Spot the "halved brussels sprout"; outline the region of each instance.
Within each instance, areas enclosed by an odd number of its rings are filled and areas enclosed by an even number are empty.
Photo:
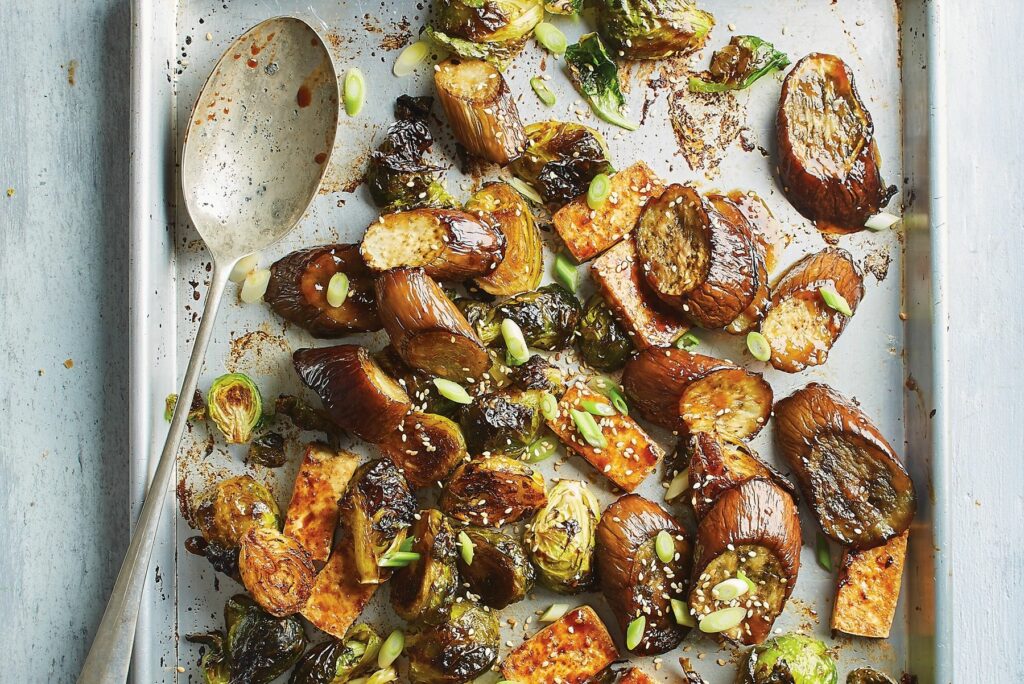
[[[549,120],[528,125],[524,130],[529,143],[522,155],[510,164],[509,168],[515,176],[528,183],[537,190],[545,201],[554,205],[561,206],[586,193],[593,178],[600,173],[610,174],[614,172],[605,140],[599,132],[581,124]]]
[[[455,598],[460,579],[456,567],[456,537],[451,525],[438,509],[421,510],[420,517],[414,524],[409,534],[413,540],[412,551],[420,554],[419,559],[396,571],[391,586],[391,604],[397,614],[404,619],[411,622],[421,621],[433,623],[443,618],[448,607]]]
[[[459,574],[471,593],[477,596],[481,603],[495,609],[500,609],[524,599],[534,586],[535,571],[523,546],[515,539],[501,532],[480,528],[466,528],[464,531],[474,546],[470,563],[466,563],[466,556],[460,555],[457,559]]]
[[[413,523],[416,510],[416,502],[403,476],[394,464],[388,459],[378,459],[362,464],[352,476],[348,489],[340,502],[340,524],[346,527],[352,535],[356,568],[361,584],[378,584],[390,577],[390,571],[381,567],[380,562],[389,551],[397,550],[406,538],[409,526]]]
[[[729,90],[745,89],[762,77],[787,66],[790,62],[786,54],[776,49],[773,44],[751,35],[732,36],[728,45],[715,51],[707,78],[691,78],[689,82],[689,90],[699,92],[721,92]]]
[[[485,308],[478,302],[466,299],[457,300],[456,304],[462,308],[482,341],[490,346],[501,338],[500,326],[503,320],[511,319],[519,326],[528,346],[549,351],[558,351],[566,348],[571,341],[581,314],[581,307],[575,296],[559,284],[550,284],[533,291],[520,294]]]
[[[206,416],[206,405],[202,394],[196,390],[189,408],[188,416],[188,420],[193,421],[203,420]],[[171,393],[165,399],[165,408],[164,417],[167,422],[171,421],[177,403],[178,397],[177,393]]]
[[[513,385],[521,390],[535,390],[546,391],[557,397],[564,392],[567,378],[565,372],[553,365],[541,355],[533,355],[525,363],[511,368],[510,377]]]
[[[553,590],[562,593],[575,593],[588,589],[594,581],[594,552],[596,541],[596,529],[601,516],[598,501],[583,482],[571,480],[561,480],[549,491],[547,504],[539,510],[524,531],[524,542],[543,584]]]
[[[703,46],[714,23],[714,17],[709,13],[698,9],[692,0],[604,0],[599,3],[598,18],[599,32],[615,53],[628,59],[659,59],[677,54],[690,54]]]
[[[476,282],[482,290],[492,295],[513,295],[533,290],[539,286],[543,275],[543,244],[530,207],[518,192],[506,183],[490,183],[474,194],[464,207],[471,213],[485,212],[497,223],[506,240],[504,258],[489,274],[477,278]]]
[[[482,59],[502,68],[520,51],[533,30],[544,19],[544,0],[439,0],[435,5],[436,22],[427,29],[427,35],[436,42],[462,57]]]
[[[255,464],[270,468],[279,468],[286,462],[287,456],[284,437],[277,432],[269,432],[256,437],[252,442],[245,460],[247,464]]]
[[[354,678],[371,670],[376,664],[376,658],[382,639],[373,628],[368,625],[360,623],[352,627],[342,640],[333,639],[312,646],[299,661],[288,680],[290,684],[345,684]]]
[[[837,684],[838,676],[835,664],[824,643],[811,637],[794,633],[772,638],[750,652],[746,670],[741,676],[740,684],[772,684],[790,681],[794,684]]]
[[[519,456],[536,439],[543,423],[539,408],[540,390],[520,391],[503,390],[479,396],[461,412],[460,423],[470,456]]]
[[[498,657],[500,634],[497,613],[467,600],[463,600],[451,605],[444,620],[440,624],[427,628],[412,636],[405,650],[409,660],[409,677],[414,684],[465,684],[489,670]]]
[[[617,65],[609,55],[597,33],[590,33],[581,36],[578,42],[567,47],[565,57],[571,79],[577,89],[589,103],[595,114],[607,122],[629,130],[637,130],[638,124],[628,120],[623,113],[626,102],[620,87]]]
[[[204,539],[211,544],[216,544],[224,548],[239,548],[242,536],[249,530],[255,528],[270,528],[280,531],[283,520],[277,504],[268,488],[247,475],[240,475],[224,479],[208,487],[199,497],[195,506],[195,523]]]
[[[291,668],[302,655],[307,642],[302,624],[297,617],[275,618],[264,611],[247,595],[234,595],[225,605],[226,631],[216,631],[204,634],[189,634],[186,638],[190,641],[207,645],[211,650],[201,659],[205,681],[211,684],[230,684],[244,682],[248,684],[267,684]]]
[[[400,468],[410,485],[415,488],[429,487],[444,479],[459,463],[468,458],[466,443],[459,426],[448,418],[438,415],[413,411],[406,416],[400,430],[392,433],[378,443],[381,452]]]
[[[584,308],[579,325],[579,347],[582,358],[591,367],[604,372],[611,372],[621,369],[635,348],[628,334],[617,321],[614,315],[599,294],[595,294],[589,299]]]
[[[547,503],[543,474],[530,465],[520,461],[500,456],[493,456],[472,461],[457,468],[443,490],[440,501],[440,509],[455,519],[475,525],[490,527],[498,527],[518,520]]]
[[[251,528],[242,536],[238,565],[243,584],[257,603],[265,610],[276,617],[284,617],[297,613],[304,607],[312,592],[315,572],[312,558],[309,553],[300,543],[272,528]]]
[[[263,408],[262,397],[256,384],[247,376],[241,373],[230,373],[216,378],[211,385],[207,395],[208,415],[225,437],[228,443],[239,444],[248,442],[262,418]]]
[[[897,684],[894,680],[887,675],[871,668],[859,668],[847,674],[846,684]]]

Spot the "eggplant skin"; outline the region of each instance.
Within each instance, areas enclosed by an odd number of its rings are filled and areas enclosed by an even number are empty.
[[[666,429],[679,430],[683,428],[679,410],[680,400],[688,385],[719,369],[734,369],[735,367],[719,359],[670,347],[648,347],[627,362],[622,375],[622,386],[628,398],[642,417]]]
[[[465,317],[437,283],[427,276],[423,269],[402,268],[389,271],[378,276],[375,286],[380,317],[395,352],[407,365],[446,379],[461,383],[481,377],[490,369],[492,362],[484,346]]]
[[[366,267],[359,253],[359,246],[350,244],[330,244],[292,252],[275,262],[270,268],[271,274],[264,299],[279,316],[320,338],[336,338],[351,333],[376,331],[381,327],[375,304],[372,274]],[[349,292],[341,307],[332,307],[327,303],[326,294],[329,282],[335,273],[343,273],[349,278]]]
[[[861,550],[878,546],[909,529],[916,510],[915,489],[911,479],[892,448],[877,428],[859,408],[826,385],[813,382],[776,404],[776,442],[825,534],[840,544]]]
[[[796,209],[824,229],[845,232],[862,229],[867,219],[886,205],[896,191],[895,186],[887,187],[881,177],[880,161],[871,118],[859,96],[851,70],[840,58],[828,54],[812,53],[798,62],[784,80],[776,123],[778,171],[784,193]]]
[[[367,441],[376,442],[398,428],[411,408],[411,402],[405,391],[374,362],[365,348],[355,345],[339,345],[332,347],[296,350],[293,355],[293,363],[302,381],[319,395],[330,419],[340,427]]]
[[[640,615],[646,615],[646,625],[642,641],[630,653],[644,656],[664,653],[678,646],[689,630],[675,621],[670,599],[686,600],[689,585],[686,579],[692,557],[691,543],[682,527],[658,505],[636,494],[627,494],[611,504],[602,515],[596,531],[596,555],[601,589],[624,632],[629,623]],[[676,558],[667,564],[658,560],[654,546],[657,535],[662,531],[668,531],[675,539]]]
[[[462,461],[468,457],[466,444],[458,424],[441,415],[413,411],[406,415],[401,429],[386,436],[378,443],[381,453],[391,460],[402,472],[411,486],[416,489],[432,486],[443,479]]]

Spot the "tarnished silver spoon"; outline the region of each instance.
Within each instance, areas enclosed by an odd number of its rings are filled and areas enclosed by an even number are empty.
[[[127,677],[142,595],[164,502],[174,476],[176,456],[226,283],[239,259],[275,243],[293,228],[318,193],[333,148],[339,116],[339,98],[336,74],[328,49],[314,30],[301,19],[282,17],[266,20],[243,34],[225,51],[198,98],[186,132],[181,171],[185,202],[192,220],[213,258],[214,267],[202,318],[163,449],[128,550],[78,682],[82,684],[121,684]]]

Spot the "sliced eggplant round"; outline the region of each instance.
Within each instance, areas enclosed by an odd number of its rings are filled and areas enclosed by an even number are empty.
[[[859,408],[826,385],[812,383],[776,404],[776,439],[782,455],[792,470],[823,531],[838,543],[858,549],[876,547],[907,530],[913,520],[916,506],[913,482],[892,448],[877,428]]]
[[[760,330],[769,343],[772,353],[771,362],[774,367],[785,372],[798,372],[808,367],[825,363],[831,348],[846,327],[850,317],[830,307],[821,294],[822,287],[832,290],[843,298],[854,314],[864,294],[862,275],[847,251],[837,248],[828,248],[806,256],[792,266],[777,285]]]
[[[457,469],[445,486],[440,499],[440,509],[457,520],[478,526],[498,528],[505,524],[515,522],[546,504],[547,498],[542,473],[524,462],[505,457],[495,456],[466,462]]]
[[[506,165],[522,153],[527,141],[512,92],[498,68],[482,60],[453,57],[435,67],[434,79],[439,98],[456,138],[471,154],[500,165]]]
[[[506,242],[503,260],[488,274],[477,278],[476,283],[481,289],[492,295],[514,295],[536,289],[540,284],[543,274],[543,246],[541,235],[529,206],[522,196],[507,183],[498,182],[487,185],[472,196],[465,206],[466,210],[473,213],[488,215],[495,221],[503,234]]]
[[[770,301],[769,276],[767,266],[766,246],[761,236],[755,234],[755,225],[748,217],[747,212],[735,201],[730,196],[710,195],[706,198],[726,222],[734,226],[745,226],[753,262],[753,282],[748,284],[744,281],[742,285],[753,289],[754,295],[748,306],[725,327],[726,331],[733,334],[743,334],[756,327],[763,317]]]
[[[881,176],[880,159],[874,135],[872,119],[859,96],[849,67],[837,56],[813,53],[798,62],[784,80],[776,124],[779,175],[784,193],[797,210],[825,230],[844,232],[862,229],[867,219],[886,205],[897,189],[886,186]]]
[[[376,442],[400,426],[412,404],[405,391],[375,363],[365,348],[355,345],[339,345],[332,347],[296,350],[293,355],[293,363],[302,381],[319,395],[330,419],[340,427],[367,441]]]
[[[662,654],[678,646],[689,630],[676,622],[670,599],[686,600],[689,586],[688,575],[692,559],[691,543],[683,528],[658,505],[636,494],[627,494],[611,504],[603,513],[597,528],[596,556],[601,589],[624,632],[631,622],[640,617],[646,618],[642,639],[629,653],[642,656]],[[661,559],[656,548],[659,532],[668,532],[674,550],[672,559],[666,562]]]
[[[770,634],[773,625],[793,590],[799,570],[801,535],[796,505],[787,493],[767,479],[754,478],[724,492],[698,525],[689,602],[690,612],[700,624],[706,616],[728,608],[746,608],[746,612],[736,625],[715,632],[728,639],[748,645],[760,643]],[[746,591],[735,597],[721,593],[720,584],[731,579],[749,580]],[[713,631],[711,624],[705,623],[704,631]]]
[[[456,565],[456,537],[451,525],[438,509],[421,510],[419,518],[410,529],[409,537],[413,539],[412,551],[419,554],[419,559],[396,571],[391,582],[391,604],[398,616],[410,622],[436,623],[445,616],[448,607],[454,600],[458,589],[459,577]]]
[[[372,271],[381,272],[404,267],[422,267],[428,276],[441,280],[462,280],[488,274],[502,261],[505,247],[505,237],[489,216],[480,216],[458,210],[422,208],[382,215],[367,228],[360,246],[360,253],[366,264]]]
[[[480,528],[467,528],[463,530],[473,544],[471,562],[467,563],[465,555],[459,555],[457,560],[459,575],[471,593],[475,595],[481,603],[495,609],[500,609],[523,600],[533,588],[536,572],[522,544],[514,538],[502,532]]]
[[[376,293],[381,321],[390,338],[392,347],[408,365],[449,380],[460,383],[479,378],[491,368],[491,360],[484,346],[464,316],[436,282],[426,275],[423,269],[410,269],[402,268],[383,273],[376,279]]]
[[[462,461],[468,458],[466,443],[458,424],[446,417],[434,414],[413,411],[407,414],[401,426],[378,442],[381,453],[388,457],[402,472],[411,486],[416,489],[433,486],[444,479]]]
[[[335,338],[350,333],[375,331],[381,328],[374,300],[373,278],[359,254],[359,246],[350,244],[331,244],[292,252],[278,260],[270,267],[271,275],[264,299],[279,316],[320,338]],[[348,277],[349,287],[348,294],[341,306],[334,307],[329,304],[326,297],[328,286],[333,276],[341,272]]]
[[[682,428],[679,410],[679,401],[686,387],[694,381],[705,376],[713,370],[733,367],[722,360],[672,347],[648,347],[626,362],[622,376],[622,386],[631,404],[643,418],[670,430],[677,430]]]

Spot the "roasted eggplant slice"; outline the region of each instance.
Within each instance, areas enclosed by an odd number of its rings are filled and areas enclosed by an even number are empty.
[[[460,416],[460,422],[469,452],[473,457],[506,456],[515,457],[521,455],[537,437],[542,424],[542,417],[539,409],[540,401],[540,390],[523,391],[502,390],[477,397],[472,404],[463,409]]]
[[[443,62],[435,68],[434,79],[439,98],[457,140],[473,155],[502,166],[521,155],[527,141],[513,95],[501,73],[495,66],[482,60],[453,57]]]
[[[604,511],[597,529],[597,559],[601,590],[615,614],[623,633],[629,623],[642,616],[646,619],[642,639],[629,653],[645,656],[664,653],[679,645],[689,629],[676,622],[670,599],[687,600],[689,582],[688,577],[692,560],[692,548],[686,533],[674,519],[656,504],[635,494],[629,494],[618,499]],[[657,539],[664,530],[673,548],[672,558],[666,563],[656,549]]]
[[[479,216],[458,210],[422,208],[382,215],[366,229],[359,252],[369,268],[377,272],[398,268],[423,268],[428,276],[441,280],[460,280],[488,274],[497,267],[504,255],[505,237],[489,216]]]
[[[574,609],[540,631],[510,652],[501,665],[501,673],[505,680],[525,684],[550,684],[555,681],[564,684],[585,684],[611,665],[619,656],[613,640],[597,613],[589,606],[585,605]]]
[[[492,362],[484,346],[464,316],[436,282],[426,275],[422,269],[396,269],[379,275],[376,282],[377,299],[382,323],[390,338],[392,347],[408,365],[446,379],[461,383],[480,377],[490,369]]]
[[[776,404],[776,439],[782,456],[795,474],[801,490],[815,514],[824,533],[840,544],[861,550],[878,546],[909,529],[915,513],[915,492],[913,483],[894,451],[878,429],[859,408],[826,385],[812,383]]]
[[[473,546],[471,562],[466,563],[466,556],[460,554],[457,560],[459,575],[469,590],[483,604],[495,609],[500,609],[523,600],[534,586],[535,571],[525,550],[518,540],[501,532],[480,528],[467,528],[463,531],[469,538]]]
[[[459,583],[459,577],[456,565],[456,537],[451,525],[438,509],[423,510],[408,534],[413,540],[412,551],[419,554],[419,559],[396,571],[391,584],[391,604],[398,616],[408,621],[434,623],[443,618],[448,608],[455,599]]]
[[[411,407],[411,402],[405,391],[374,362],[365,348],[355,345],[340,345],[332,347],[296,350],[293,355],[293,363],[302,381],[319,395],[330,418],[340,427],[368,441],[375,442],[383,438],[398,427]]]
[[[876,638],[888,638],[897,607],[905,564],[909,531],[891,539],[883,545],[862,551],[847,549],[839,567],[836,595],[830,624],[832,629],[852,635]]]
[[[795,504],[788,494],[768,480],[755,478],[723,493],[698,525],[689,606],[702,631],[717,633],[731,640],[748,645],[760,643],[769,635],[775,619],[781,613],[797,579],[801,544],[801,532]],[[739,592],[731,587],[737,579],[745,586]]]
[[[540,234],[529,206],[519,193],[506,183],[497,182],[489,184],[474,194],[464,208],[469,212],[476,213],[482,212],[496,222],[506,241],[503,260],[489,274],[476,278],[476,284],[490,295],[515,295],[535,289],[539,286],[543,275],[543,245]]]
[[[823,229],[844,232],[862,229],[867,219],[884,207],[896,191],[895,186],[887,187],[881,177],[880,161],[871,118],[859,96],[849,67],[837,56],[813,53],[798,62],[785,79],[777,116],[778,171],[784,193],[796,209]]]
[[[381,327],[376,311],[372,275],[360,257],[358,245],[344,244],[333,244],[291,252],[270,267],[271,275],[264,299],[279,316],[321,338],[336,338],[349,333],[375,331]],[[326,293],[331,278],[338,273],[344,273],[349,279],[349,293],[340,307],[333,307],[327,302]]]
[[[749,305],[725,327],[726,331],[733,334],[743,334],[756,327],[763,318],[770,301],[771,295],[769,284],[767,244],[763,235],[757,232],[758,225],[753,221],[753,217],[774,220],[760,198],[730,193],[730,196],[708,195],[707,199],[722,218],[731,225],[747,225],[750,238],[751,252],[754,263],[754,281],[752,285],[754,289],[754,295]],[[742,202],[734,200],[735,196],[741,198]]]
[[[788,372],[799,372],[807,367],[825,363],[831,348],[846,327],[850,317],[828,306],[821,293],[821,288],[832,290],[843,298],[854,314],[864,294],[862,275],[850,256],[844,249],[828,248],[806,256],[792,266],[776,286],[767,314],[761,324],[761,332],[768,341],[772,351],[771,362],[775,368]]]
[[[462,600],[451,605],[440,623],[421,630],[410,638],[406,651],[409,661],[409,679],[414,684],[463,684],[474,680],[491,668],[497,658],[500,644],[500,629],[496,612],[467,600]]]
[[[546,504],[547,500],[543,475],[531,466],[521,461],[498,456],[474,460],[458,467],[445,486],[440,499],[440,508],[448,515],[460,521],[478,526],[498,528],[505,524],[515,522]]]
[[[387,457],[400,469],[411,486],[416,489],[435,485],[446,477],[458,463],[468,458],[466,444],[459,426],[444,416],[414,411],[408,414],[397,431],[391,433],[378,443],[381,453]]]
[[[298,542],[272,528],[252,528],[242,537],[238,564],[242,582],[252,597],[262,608],[275,617],[285,617],[299,612],[306,604],[312,592],[314,581],[314,567],[312,558],[307,550]]]
[[[593,178],[600,173],[611,174],[614,170],[609,160],[609,155],[605,141],[599,132],[581,124],[556,121],[545,121],[528,125],[525,129],[529,144],[524,153],[509,166],[513,174],[533,187],[550,206],[561,207],[587,191]]]

